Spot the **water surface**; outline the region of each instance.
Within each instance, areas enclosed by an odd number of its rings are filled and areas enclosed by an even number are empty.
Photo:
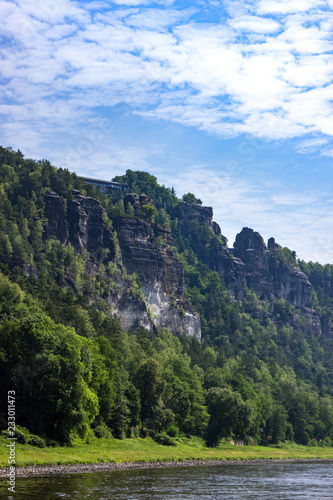
[[[69,499],[110,500],[126,499],[131,500],[186,500],[203,499],[207,500],[220,499],[224,500],[235,499],[295,500],[300,499],[333,499],[333,462],[310,462],[312,463],[246,464],[162,468],[100,472],[66,475],[57,475],[17,479],[15,496],[8,494],[4,479],[0,483],[0,499],[23,500],[37,499],[42,500]]]

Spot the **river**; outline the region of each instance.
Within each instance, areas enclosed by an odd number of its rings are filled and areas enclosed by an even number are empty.
[[[22,478],[16,479],[16,493],[11,496],[7,491],[4,479],[0,483],[0,498],[14,500],[54,500],[59,499],[120,500],[186,500],[203,499],[207,500],[218,499],[224,500],[235,499],[240,500],[247,499],[284,500],[309,499],[333,499],[333,462],[314,462],[310,463],[273,463],[224,465],[128,470]]]

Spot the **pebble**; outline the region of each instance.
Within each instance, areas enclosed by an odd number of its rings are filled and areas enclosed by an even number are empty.
[[[210,465],[244,465],[266,463],[310,462],[327,461],[333,461],[329,459],[322,459],[315,458],[311,459],[265,459],[225,460],[190,460],[167,462],[129,462],[86,464],[64,465],[42,465],[19,467],[16,468],[16,477],[22,477],[44,475],[85,473],[90,472],[124,470],[168,467],[197,466]],[[0,470],[0,477],[6,477],[10,471],[7,467]]]

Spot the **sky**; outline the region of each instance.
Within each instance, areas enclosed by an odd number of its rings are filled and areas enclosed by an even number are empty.
[[[159,0],[72,1],[68,0],[0,0],[0,145],[21,150],[27,158],[44,158],[79,175],[105,179],[124,174],[129,169],[149,172],[167,187],[174,187],[178,196],[191,192],[214,209],[214,217],[232,247],[236,235],[244,227],[250,227],[259,232],[265,240],[273,236],[279,244],[295,251],[300,259],[333,264],[333,82],[333,0],[212,0],[187,1]]]

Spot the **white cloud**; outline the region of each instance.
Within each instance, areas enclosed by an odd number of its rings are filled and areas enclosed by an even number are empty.
[[[299,206],[306,205],[310,203],[315,203],[316,199],[311,193],[305,195],[297,193],[280,193],[272,196],[272,201],[275,205],[294,206]]]
[[[171,6],[174,2],[174,0],[156,0],[152,2],[150,1],[152,0],[113,0],[113,4],[114,3],[118,5],[135,6],[136,6],[152,4],[154,5]]]
[[[69,0],[60,0],[40,6],[39,0],[29,0],[21,5],[6,1],[1,4],[0,32],[12,37],[20,45],[7,45],[3,47],[2,66],[3,76],[9,81],[4,87],[5,97],[11,93],[11,101],[29,106],[33,94],[48,102],[52,111],[59,94],[75,117],[80,107],[88,113],[96,105],[112,105],[118,102],[130,102],[136,112],[147,116],[172,120],[225,136],[247,133],[272,139],[300,136],[311,132],[331,135],[332,97],[333,58],[331,52],[332,16],[325,8],[326,2],[307,0],[300,2],[264,0],[250,4],[242,2],[239,16],[229,4],[230,18],[216,25],[188,21],[189,16],[195,16],[198,9],[159,8],[159,3],[143,8],[134,0],[125,4],[136,8],[112,8],[109,2],[92,2],[83,6]],[[267,16],[280,13],[278,20]]]
[[[328,149],[323,149],[321,153],[324,156],[333,157],[333,148],[326,148]]]
[[[257,12],[263,14],[287,14],[299,12],[305,12],[313,8],[323,6],[327,3],[325,1],[315,0],[260,0],[258,3]]]
[[[126,17],[125,21],[126,25],[132,26],[136,28],[144,29],[159,30],[163,30],[168,27],[184,21],[188,17],[196,11],[193,9],[186,9],[181,11],[174,9],[163,10],[150,8],[151,9],[144,9],[137,13],[134,13]]]
[[[296,149],[298,153],[306,154],[310,154],[315,152],[322,148],[324,146],[329,142],[329,139],[324,137],[310,139],[303,141],[296,146]]]
[[[230,21],[229,24],[235,29],[242,32],[246,32],[263,34],[268,34],[277,32],[281,29],[281,25],[276,21],[272,19],[269,19],[252,15],[240,15]]]

